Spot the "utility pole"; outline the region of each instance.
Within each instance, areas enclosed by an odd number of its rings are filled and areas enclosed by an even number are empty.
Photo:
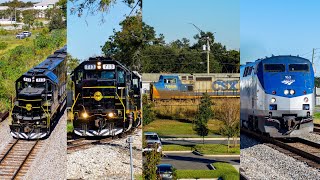
[[[189,23],[192,24],[200,33],[200,37],[202,40],[206,40],[206,45],[203,46],[207,46],[205,47],[207,48],[202,50],[206,50],[207,56],[207,74],[210,74],[210,40],[211,40],[209,36],[208,35],[204,35],[203,36],[204,32],[194,24],[193,23]]]
[[[206,46],[207,54],[207,74],[210,74],[210,46],[209,39],[210,41],[209,36],[207,36],[206,38],[207,46],[206,44],[207,48]]]

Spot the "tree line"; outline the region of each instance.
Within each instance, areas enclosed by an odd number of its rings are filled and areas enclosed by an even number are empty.
[[[109,38],[102,47],[102,51],[107,57],[111,57],[119,61],[134,70],[144,73],[199,73],[207,71],[207,56],[206,51],[203,51],[202,46],[207,43],[200,37],[207,36],[211,39],[210,48],[210,73],[238,73],[240,65],[240,52],[237,50],[228,50],[225,45],[215,41],[214,33],[210,32],[201,32],[201,34],[195,34],[194,37],[195,43],[191,43],[191,40],[187,38],[178,39],[171,42],[166,42],[163,34],[158,35],[153,27],[143,22],[141,14],[138,14],[134,16],[129,16],[120,23],[121,29],[120,31],[115,31]]]

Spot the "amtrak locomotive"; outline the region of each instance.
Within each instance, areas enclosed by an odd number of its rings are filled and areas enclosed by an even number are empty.
[[[14,138],[27,139],[36,139],[43,138],[49,135],[53,127],[57,121],[56,115],[63,111],[66,104],[66,98],[67,94],[66,92],[67,76],[66,72],[67,68],[66,62],[67,48],[66,46],[61,49],[54,52],[54,54],[49,56],[41,63],[27,72],[17,79],[16,84],[16,98],[13,105],[12,114],[12,123],[10,126],[11,134]]]
[[[131,71],[117,61],[101,57],[95,57],[81,63],[74,71],[72,75],[73,87],[73,103],[69,117],[73,121],[74,129],[74,133],[80,136],[113,136],[137,127],[141,124],[141,120],[142,116],[141,111],[142,104],[141,93],[141,77],[138,72]]]
[[[257,131],[268,134],[273,137],[293,136],[298,136],[303,133],[312,132],[313,130],[313,119],[312,117],[315,104],[314,72],[312,65],[309,60],[295,56],[273,56],[268,58],[257,60],[254,62],[241,66],[240,71],[240,89],[241,111],[241,126]]]

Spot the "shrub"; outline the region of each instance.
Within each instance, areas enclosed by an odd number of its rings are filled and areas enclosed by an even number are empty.
[[[4,42],[0,42],[0,50],[3,50],[7,48],[8,44],[9,43]]]
[[[8,35],[10,33],[8,31],[2,28],[0,28],[0,35]]]

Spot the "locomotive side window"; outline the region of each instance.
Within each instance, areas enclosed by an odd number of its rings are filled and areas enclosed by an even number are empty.
[[[186,76],[182,76],[181,79],[183,80],[187,80],[187,77]]]
[[[267,72],[284,72],[285,70],[285,65],[283,64],[265,64],[264,67],[264,71]]]
[[[168,79],[164,79],[164,83],[171,84],[175,84],[176,83],[176,79],[174,78],[166,78]]]
[[[124,83],[125,82],[124,71],[122,70],[120,70],[116,73],[118,73],[118,78],[117,79],[118,83]]]
[[[298,71],[302,72],[301,71],[305,72],[309,72],[309,68],[308,64],[289,64],[289,71],[294,72],[294,71]]]

